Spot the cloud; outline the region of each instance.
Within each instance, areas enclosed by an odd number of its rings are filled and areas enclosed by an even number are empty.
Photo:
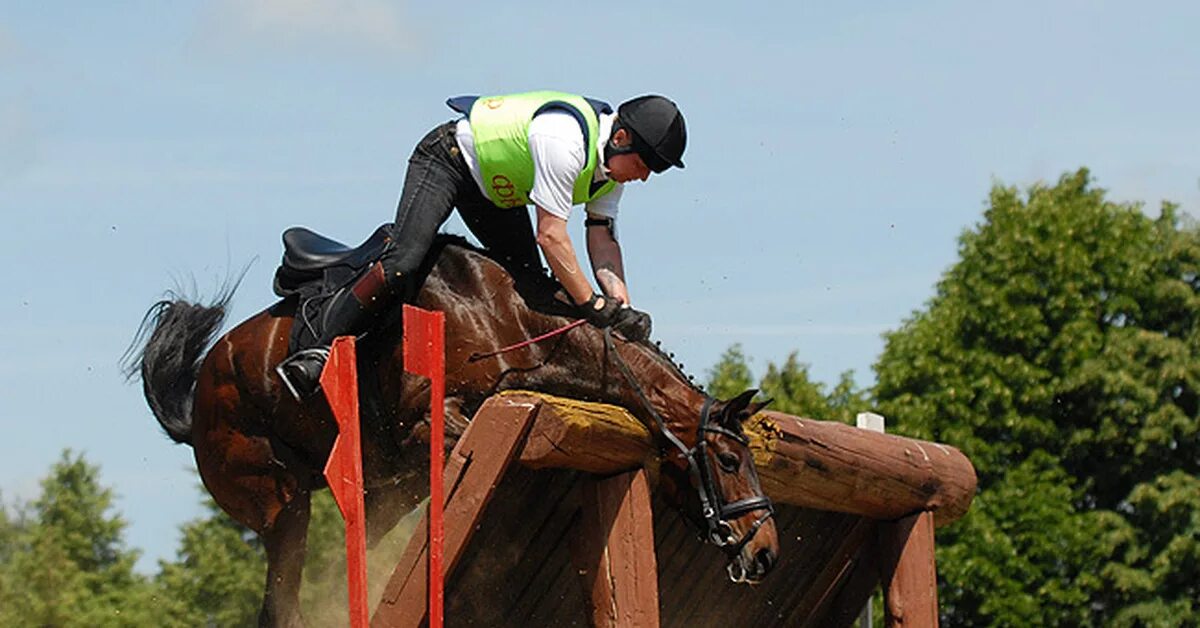
[[[211,5],[203,17],[198,37],[202,44],[220,49],[249,47],[293,51],[309,50],[314,46],[345,50],[396,53],[413,49],[414,31],[405,26],[400,5],[379,0],[221,0]]]

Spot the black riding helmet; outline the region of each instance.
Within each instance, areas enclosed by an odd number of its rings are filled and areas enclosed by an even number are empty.
[[[620,105],[617,112],[618,124],[629,131],[633,139],[632,152],[636,152],[653,172],[660,173],[673,166],[683,168],[682,156],[686,143],[686,129],[684,118],[673,101],[659,95],[645,95],[630,100]]]

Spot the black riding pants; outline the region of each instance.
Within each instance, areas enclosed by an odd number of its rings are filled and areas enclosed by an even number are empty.
[[[381,261],[388,277],[410,274],[416,269],[430,247],[439,228],[448,218],[453,208],[457,208],[466,225],[484,247],[516,267],[527,266],[536,268],[540,265],[536,240],[527,207],[503,208],[497,206],[484,196],[472,177],[455,139],[456,121],[437,126],[421,140],[410,157],[402,193],[399,201],[393,232],[394,246],[388,248]]]

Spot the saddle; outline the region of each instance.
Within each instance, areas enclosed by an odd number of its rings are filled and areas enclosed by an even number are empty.
[[[391,224],[383,224],[368,239],[353,248],[303,227],[288,228],[283,234],[284,255],[274,277],[273,288],[276,295],[284,299],[297,298],[296,318],[297,324],[293,325],[289,343],[290,353],[313,346],[322,334],[323,311],[333,294],[351,283],[385,253],[393,244]]]
[[[303,227],[291,227],[283,233],[284,254],[282,262],[275,274],[274,291],[279,297],[289,297],[308,283],[333,278],[348,279],[342,275],[348,271],[352,277],[382,256],[391,240],[391,224],[380,225],[369,238],[356,247],[350,247]]]

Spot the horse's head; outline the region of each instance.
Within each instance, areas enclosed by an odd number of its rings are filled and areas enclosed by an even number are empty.
[[[748,439],[742,428],[743,422],[770,402],[750,402],[757,391],[750,390],[726,402],[706,398],[700,414],[695,446],[690,448],[674,435],[666,435],[672,446],[667,449],[661,475],[666,495],[699,529],[702,539],[721,548],[729,557],[728,574],[734,582],[758,582],[771,570],[779,555],[778,537],[773,519],[773,506],[761,489]]]

